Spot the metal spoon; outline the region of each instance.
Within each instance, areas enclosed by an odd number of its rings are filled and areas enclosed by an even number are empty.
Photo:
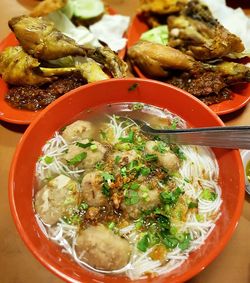
[[[215,147],[220,148],[243,149],[250,149],[250,126],[232,126],[220,127],[222,126],[214,127],[195,128],[181,129],[156,129],[151,127],[145,122],[141,120],[133,119],[136,124],[141,128],[142,132],[152,135],[157,135],[163,140],[169,143],[176,144],[197,145]]]

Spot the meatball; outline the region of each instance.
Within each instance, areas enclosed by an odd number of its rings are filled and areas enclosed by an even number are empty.
[[[67,126],[66,127],[63,132],[62,135],[65,140],[70,143],[71,142],[80,140],[88,138],[93,138],[94,132],[94,128],[91,122],[88,121],[78,120]]]
[[[88,203],[89,206],[96,206],[94,207],[105,206],[107,203],[107,197],[102,193],[102,189],[103,179],[100,172],[98,171],[92,171],[94,172],[87,173],[83,178],[81,185],[82,189],[82,193],[84,201]]]
[[[80,232],[77,238],[76,243],[76,251],[81,260],[83,260],[94,268],[108,271],[121,269],[128,264],[130,257],[131,252],[131,248],[128,241],[115,234],[110,230],[102,225],[92,226]]]
[[[142,184],[139,188],[137,194],[138,192],[138,195],[139,199],[137,203],[131,205],[131,204],[126,203],[126,196],[121,206],[122,210],[128,214],[130,218],[135,219],[136,219],[140,216],[141,212],[146,210],[151,209],[159,205],[160,203],[159,192],[157,189],[153,189],[149,190],[146,185]]]
[[[81,154],[82,153],[86,153],[86,156],[81,160],[78,161],[80,162],[73,164],[75,165],[79,168],[84,169],[89,169],[93,168],[96,164],[98,162],[104,159],[105,154],[107,150],[102,144],[96,141],[90,142],[96,147],[92,150],[91,147],[83,148],[75,144],[71,145],[68,147],[68,151],[67,153],[63,155],[63,160],[64,159],[69,162],[77,156]],[[89,141],[87,140],[83,140],[85,141],[81,141],[81,143],[85,144]]]
[[[174,172],[175,171],[179,168],[180,164],[178,157],[172,152],[168,150],[165,151],[167,152],[161,153],[154,149],[157,147],[157,141],[148,141],[145,146],[145,149],[146,153],[151,154],[156,154],[158,158],[158,162],[160,166],[164,167],[166,169],[170,172]]]
[[[74,208],[78,205],[80,197],[80,193],[77,189],[79,185],[74,181],[68,177],[64,175],[60,175],[55,178],[47,183],[43,188],[36,193],[35,198],[35,209],[38,214],[45,224],[49,224],[52,225],[56,223],[61,217],[68,213],[71,213]]]

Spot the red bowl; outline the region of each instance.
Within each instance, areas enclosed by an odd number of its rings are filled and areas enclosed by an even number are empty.
[[[114,79],[87,85],[74,90],[58,99],[41,112],[28,128],[24,134],[17,148],[12,164],[9,177],[9,200],[12,214],[19,233],[27,246],[38,260],[51,271],[68,282],[102,282],[111,283],[132,282],[128,278],[109,276],[95,273],[79,266],[67,255],[60,252],[60,247],[48,240],[40,229],[36,221],[32,205],[32,194],[34,182],[35,164],[41,152],[41,148],[54,133],[83,110],[103,104],[108,104],[118,102],[142,102],[165,108],[177,114],[195,127],[210,126],[223,126],[222,121],[206,106],[197,99],[185,92],[179,89],[167,84],[149,80],[130,78],[132,79]],[[216,227],[199,249],[191,253],[189,257],[180,267],[168,274],[151,279],[132,281],[141,283],[150,282],[154,283],[171,282],[184,282],[202,270],[213,261],[226,245],[235,229],[240,216],[244,198],[244,171],[238,150],[215,149],[214,151],[220,168],[220,183],[223,201],[221,208],[222,215],[216,223]],[[129,91],[130,87],[137,82],[137,87]]]

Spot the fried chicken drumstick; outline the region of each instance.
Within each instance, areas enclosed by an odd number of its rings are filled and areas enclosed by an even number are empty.
[[[36,58],[42,60],[51,60],[60,58],[65,57],[71,55],[71,56],[78,55],[85,56],[85,51],[82,47],[77,45],[74,40],[64,35],[54,27],[54,24],[42,18],[35,18],[27,16],[21,16],[13,18],[9,21],[9,26],[14,33],[20,44],[27,53]]]

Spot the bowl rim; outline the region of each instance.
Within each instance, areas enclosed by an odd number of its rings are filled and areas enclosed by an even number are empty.
[[[8,188],[8,194],[10,210],[17,230],[20,236],[29,250],[43,266],[62,279],[67,282],[79,283],[81,282],[67,275],[46,261],[45,257],[41,254],[39,252],[27,235],[25,230],[23,229],[16,207],[14,199],[14,179],[17,161],[23,145],[28,137],[30,133],[39,121],[46,113],[52,109],[63,100],[67,99],[73,93],[83,91],[88,88],[91,88],[98,84],[108,84],[114,82],[127,81],[133,84],[136,83],[144,82],[163,85],[165,87],[171,88],[183,93],[183,94],[188,96],[192,99],[195,100],[213,116],[221,126],[225,126],[221,119],[207,106],[200,101],[200,100],[183,90],[171,85],[153,80],[138,78],[125,78],[121,79],[112,79],[88,84],[75,89],[57,99],[44,109],[39,114],[28,127],[19,141],[12,159],[9,173]],[[243,207],[245,194],[244,187],[245,186],[244,171],[239,150],[233,149],[229,151],[235,153],[235,157],[237,160],[237,164],[240,164],[240,171],[239,188],[240,186],[238,201],[234,210],[234,214],[232,218],[229,226],[224,234],[222,239],[212,253],[205,257],[193,267],[191,271],[189,270],[170,281],[173,282],[183,282],[192,278],[208,266],[222,251],[232,236],[238,224]],[[128,280],[128,282],[140,282],[136,281]]]

